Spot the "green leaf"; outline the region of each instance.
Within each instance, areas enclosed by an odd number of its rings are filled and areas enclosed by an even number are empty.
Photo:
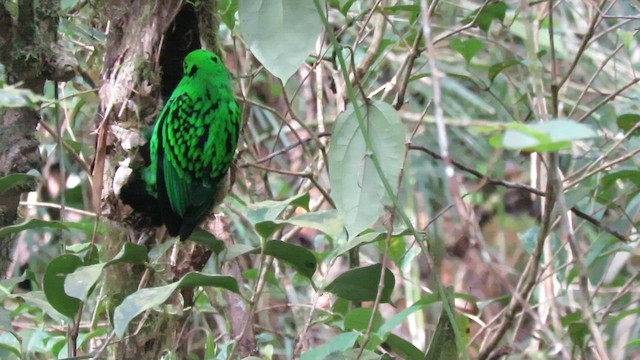
[[[1,194],[15,187],[26,185],[32,187],[36,182],[39,178],[38,176],[22,173],[12,173],[8,175],[0,178],[0,194]]]
[[[537,225],[528,229],[523,233],[518,233],[518,238],[522,241],[524,249],[531,255],[536,247],[537,246],[540,229]]]
[[[20,298],[26,303],[30,305],[43,311],[56,322],[62,322],[69,321],[68,317],[62,314],[53,307],[51,303],[47,300],[46,296],[43,291],[32,291],[27,293],[16,296],[16,298]]]
[[[229,261],[242,255],[260,250],[260,248],[257,248],[244,244],[237,243],[239,244],[232,244],[226,247],[225,251],[222,252],[223,257],[223,261]]]
[[[272,256],[287,263],[303,276],[310,278],[313,276],[317,267],[317,260],[312,252],[300,246],[277,240],[270,240],[265,243],[264,248],[264,254],[267,255]]]
[[[118,254],[110,261],[87,266],[80,267],[66,277],[64,284],[65,292],[69,295],[82,301],[86,301],[90,293],[101,274],[104,267],[115,264],[122,263],[144,264],[147,259],[147,247],[131,243],[125,243]]]
[[[322,28],[321,20],[312,1],[286,0],[240,0],[238,9],[240,29],[253,54],[269,71],[284,82],[288,80],[304,62],[309,54],[313,51]]]
[[[225,243],[221,240],[217,239],[214,235],[208,232],[201,229],[196,229],[189,238],[189,240],[204,246],[210,249],[216,254],[221,253],[225,248]]]
[[[425,354],[410,342],[394,334],[389,334],[389,335],[385,343],[402,359],[421,359],[425,358]]]
[[[475,19],[475,23],[479,28],[485,32],[488,32],[492,22],[495,20],[502,22],[504,20],[507,8],[507,5],[503,1],[499,1],[499,2],[487,5],[479,8],[473,11],[470,15],[465,18],[464,22],[469,23]]]
[[[64,292],[70,296],[85,302],[91,290],[99,278],[106,263],[100,263],[92,265],[80,267],[72,273],[67,276],[64,283]]]
[[[327,343],[307,351],[300,356],[300,360],[309,360],[324,359],[334,355],[339,355],[351,348],[352,348],[359,336],[358,332],[346,332],[336,336],[330,341]]]
[[[353,301],[374,301],[378,290],[382,265],[378,263],[373,265],[358,268],[347,271],[341,274],[328,285],[325,290],[345,299]],[[393,273],[385,267],[384,286],[382,292],[381,303],[391,303],[391,294],[395,285],[395,279]]]
[[[395,187],[404,159],[405,143],[404,126],[401,122],[397,112],[390,105],[377,101],[359,106],[360,112],[364,117],[365,127],[364,131],[371,141],[373,149],[366,149],[365,140],[359,126],[354,109],[350,108],[338,117],[332,136],[328,157],[332,195],[336,203],[337,210],[342,217],[350,237],[354,237],[367,228],[382,215],[385,204],[389,203],[383,183],[378,174],[371,159],[371,155],[375,154],[382,168],[382,172],[391,186]]]
[[[626,347],[640,347],[640,339],[634,339],[626,344]]]
[[[480,40],[473,38],[465,40],[462,40],[458,38],[453,38],[450,43],[450,47],[462,55],[466,61],[467,64],[469,64],[474,56],[483,49],[484,44]]]
[[[344,321],[344,326],[346,330],[353,330],[363,332],[367,330],[370,319],[372,315],[373,309],[371,308],[356,308],[346,314]],[[379,328],[382,322],[382,318],[379,312],[376,312],[375,315],[372,330],[375,331]]]
[[[513,59],[512,60],[508,60],[503,62],[497,63],[489,67],[488,72],[488,77],[491,83],[493,81],[497,75],[498,75],[504,70],[510,67],[517,65],[522,65],[521,61]]]
[[[606,189],[615,184],[617,180],[630,181],[637,187],[640,188],[640,172],[637,168],[633,167],[617,167],[607,172],[602,178],[601,183],[602,189]]]
[[[176,291],[183,288],[191,288],[199,286],[209,286],[222,288],[239,294],[239,289],[238,284],[232,276],[208,275],[197,272],[190,272],[178,281],[171,284],[159,287],[141,289],[126,297],[120,305],[114,310],[114,329],[118,337],[122,338],[130,322],[138,315],[145,311],[162,304]]]
[[[310,198],[308,193],[306,193],[281,201],[269,200],[249,205],[247,210],[246,217],[255,227],[258,234],[264,238],[269,237],[281,225],[274,222],[288,206],[302,207],[307,210]]]
[[[448,360],[459,359],[456,343],[455,334],[453,330],[453,326],[443,306],[438,323],[427,352],[424,359],[443,360]],[[455,310],[452,306],[452,310],[455,314]]]
[[[409,316],[414,313],[426,307],[435,303],[440,302],[440,300],[437,294],[431,294],[423,297],[418,301],[409,307],[401,311],[393,316],[389,319],[379,328],[378,333],[380,337],[384,339],[387,336],[397,327]]]
[[[263,238],[271,235],[277,230],[287,224],[302,227],[314,228],[323,232],[335,240],[342,234],[343,234],[344,226],[341,218],[336,210],[328,210],[326,211],[309,212],[284,220],[278,220],[258,222],[255,226],[256,230]]]
[[[342,219],[336,210],[323,211],[309,212],[281,221],[296,226],[316,229],[321,231],[333,239],[337,239],[343,232],[344,226]]]
[[[9,331],[13,330],[12,322],[11,321],[11,317],[10,313],[6,308],[2,307],[1,309],[0,307],[0,330],[5,331]]]
[[[0,229],[0,238],[6,237],[6,236],[26,230],[35,229],[43,229],[47,228],[51,229],[64,230],[68,231],[70,229],[59,221],[49,221],[38,219],[31,219],[29,221],[14,225],[4,227]]]
[[[233,30],[235,26],[235,15],[238,10],[238,0],[221,0],[218,5],[219,9],[220,16],[225,25],[231,30]]]
[[[43,282],[43,290],[48,301],[58,312],[71,318],[74,318],[80,308],[81,302],[77,299],[68,295],[65,291],[64,285],[66,276],[74,271],[79,267],[83,265],[83,261],[77,256],[69,254],[63,254],[52,260],[48,265],[45,271]]]
[[[509,123],[506,131],[502,140],[502,145],[504,148],[517,150],[526,149],[539,152],[552,151],[556,151],[570,147],[572,141],[577,140],[597,137],[597,133],[590,127],[572,120],[566,119],[557,119],[541,123],[531,124]]]
[[[630,131],[640,120],[640,114],[628,113],[630,114],[623,114],[617,117],[616,121],[618,128],[626,132]],[[636,129],[630,136],[636,136],[640,135],[640,129]]]
[[[581,321],[579,322],[574,322],[568,325],[568,330],[569,336],[573,343],[578,347],[582,349],[586,344],[586,338],[590,335],[590,331],[588,325]]]

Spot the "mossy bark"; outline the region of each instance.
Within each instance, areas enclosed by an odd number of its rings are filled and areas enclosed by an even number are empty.
[[[8,10],[9,0],[0,2],[0,61],[5,67],[8,84],[22,83],[21,87],[28,89],[37,94],[42,94],[45,81],[67,81],[71,79],[77,66],[75,59],[56,44],[58,19],[59,0],[42,0],[38,2],[31,0],[23,0],[18,2],[17,18],[12,17]],[[0,177],[15,173],[23,173],[33,169],[40,170],[41,160],[38,147],[39,143],[35,135],[36,127],[41,118],[37,109],[26,107],[0,109],[0,118],[4,129],[0,133]],[[19,201],[23,193],[34,190],[29,185],[6,191],[0,195],[0,227],[12,225],[17,219]],[[4,275],[10,262],[9,253],[13,243],[13,237],[0,238],[0,274]]]

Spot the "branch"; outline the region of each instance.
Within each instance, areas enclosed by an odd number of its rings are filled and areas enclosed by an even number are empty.
[[[546,197],[546,192],[528,185],[489,177],[474,169],[451,158],[451,163],[457,168],[478,178],[484,181],[488,184],[510,188],[523,190],[542,197]],[[577,216],[608,233],[614,237],[624,242],[629,242],[628,236],[627,237],[616,230],[604,224],[599,220],[583,212],[576,207],[572,207],[570,210]],[[431,150],[423,146],[409,144],[409,149],[423,152],[438,160],[442,160],[442,156]]]

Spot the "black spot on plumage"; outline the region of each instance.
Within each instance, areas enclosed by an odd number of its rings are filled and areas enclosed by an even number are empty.
[[[212,55],[211,60],[212,62],[217,63],[218,63],[219,59],[217,57],[213,56]]]
[[[198,70],[198,69],[197,65],[193,65],[189,71],[188,74],[189,77],[194,77],[196,74]]]

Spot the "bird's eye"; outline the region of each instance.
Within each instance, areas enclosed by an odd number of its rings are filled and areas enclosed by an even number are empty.
[[[212,62],[216,63],[220,62],[219,61],[218,57],[214,56],[212,56],[211,59]]]
[[[191,77],[195,76],[198,70],[198,67],[195,65],[193,65],[188,71],[188,76]]]

